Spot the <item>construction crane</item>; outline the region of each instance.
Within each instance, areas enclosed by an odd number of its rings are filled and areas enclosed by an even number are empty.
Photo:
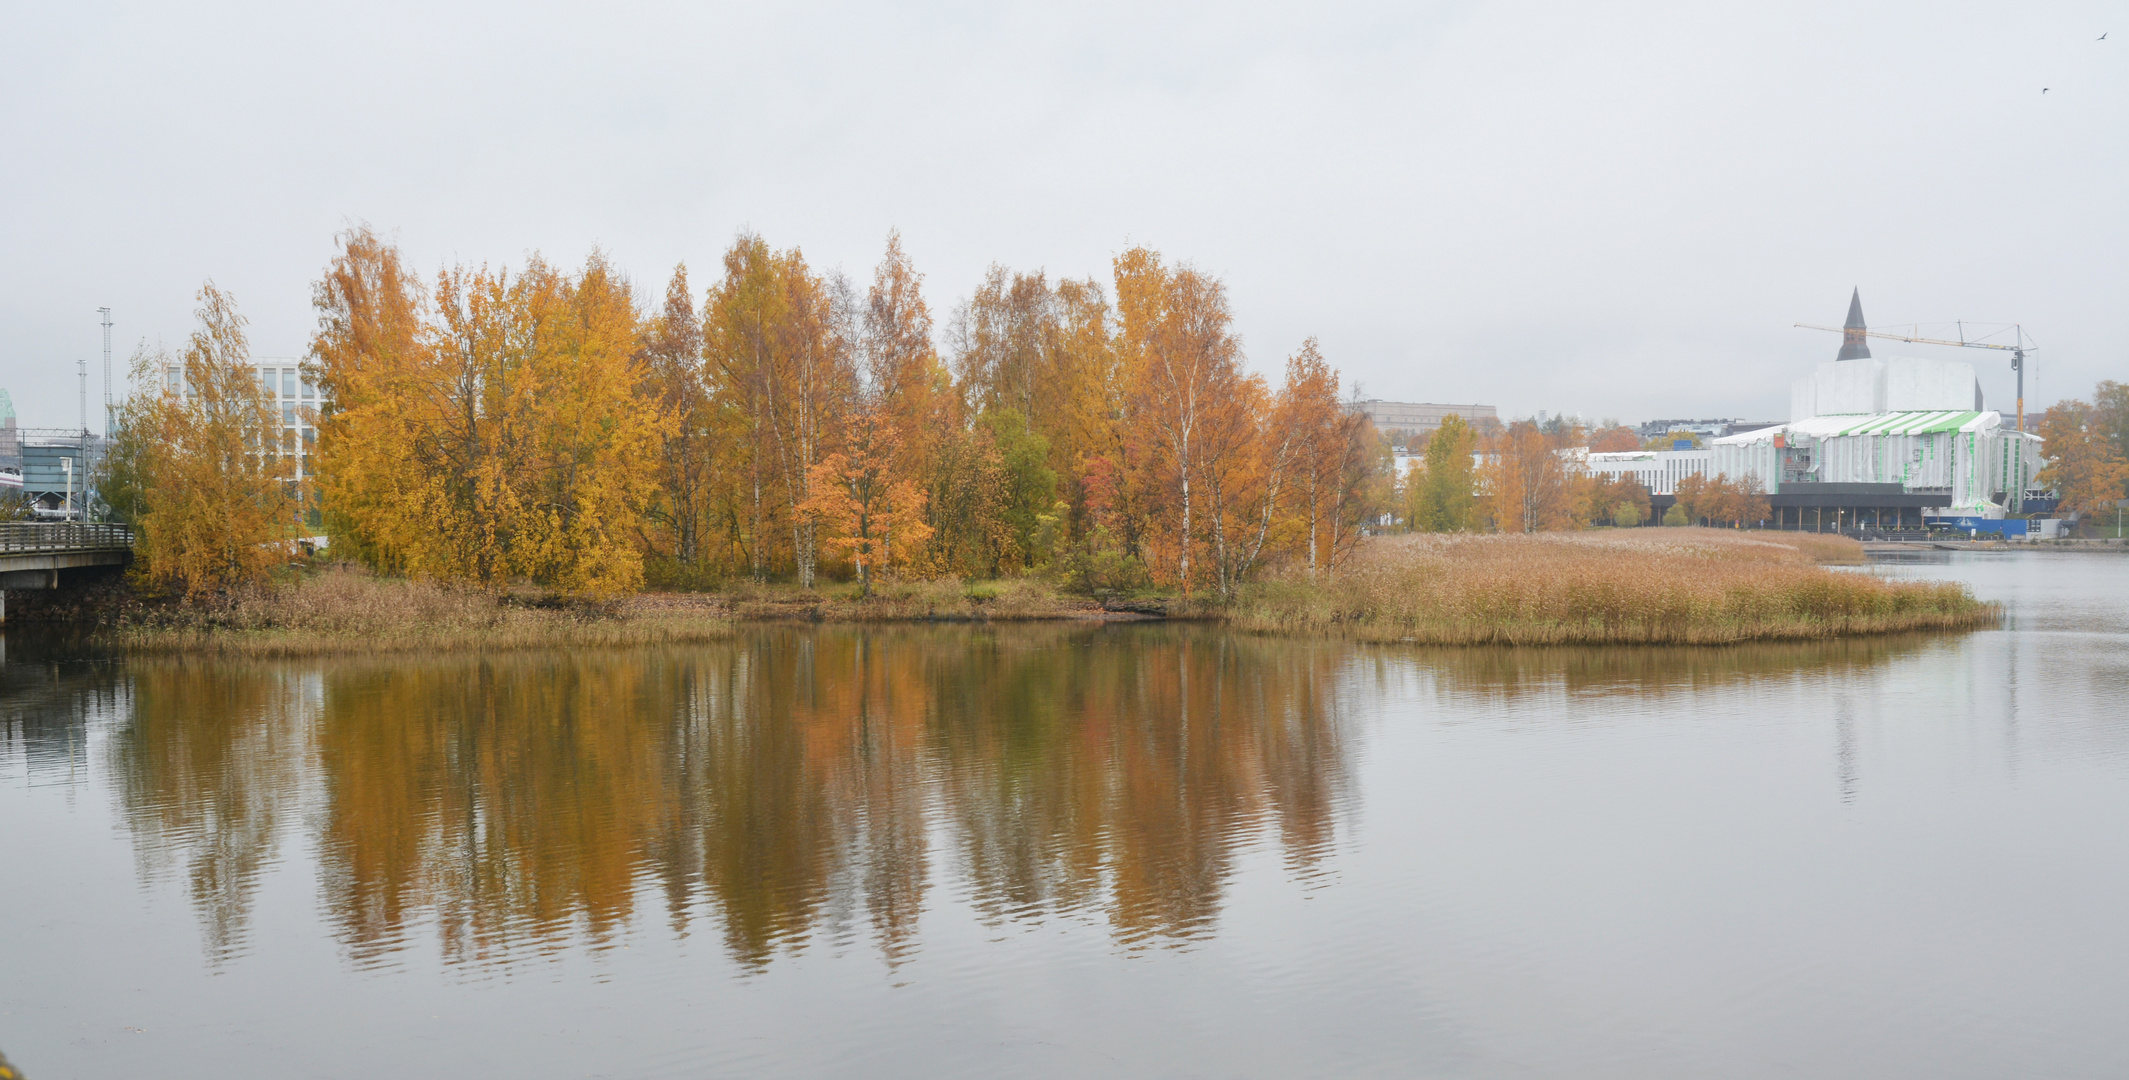
[[[1956,340],[1870,330],[1859,326],[1833,327],[1799,323],[1795,327],[1835,332],[1853,337],[1858,335],[1906,342],[1968,348],[1980,348],[2012,352],[2012,366],[2017,378],[2017,429],[2021,434],[2025,432],[2023,390],[2026,354],[2038,349],[2038,345],[2025,342],[2021,325],[2012,324],[2010,328],[2014,331],[2015,344],[2007,344],[1967,339],[1963,322],[1956,324],[1958,336]],[[1853,313],[1852,321],[1861,321]]]

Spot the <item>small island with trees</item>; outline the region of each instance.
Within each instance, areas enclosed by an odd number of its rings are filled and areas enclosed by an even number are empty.
[[[180,353],[142,349],[98,479],[104,501],[138,536],[128,581],[80,607],[102,640],[131,648],[275,654],[675,642],[723,636],[744,619],[1198,618],[1266,632],[1332,633],[1430,644],[1715,643],[1989,626],[1999,615],[1958,585],[1894,581],[1825,565],[1861,562],[1861,546],[1845,538],[1749,530],[1756,492],[1719,476],[1681,490],[1674,528],[1646,528],[1649,494],[1631,479],[1591,479],[1561,450],[1615,434],[1446,420],[1403,476],[1313,339],[1299,343],[1276,382],[1248,370],[1222,281],[1142,247],[1116,255],[1110,282],[993,269],[938,333],[917,272],[893,235],[867,289],[743,233],[700,293],[680,265],[654,307],[599,253],[572,272],[532,256],[521,269],[448,266],[426,284],[377,233],[352,228],[313,289],[318,323],[304,371],[318,385],[314,445],[289,435],[277,404],[262,399],[237,303],[211,283],[201,289],[197,327]]]

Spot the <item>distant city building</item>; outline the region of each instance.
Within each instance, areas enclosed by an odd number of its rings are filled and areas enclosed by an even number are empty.
[[[1447,416],[1456,415],[1468,422],[1482,425],[1499,423],[1495,406],[1399,402],[1371,399],[1352,403],[1349,407],[1366,415],[1377,430],[1392,437],[1394,442],[1403,445],[1415,444],[1438,429]]]
[[[315,416],[322,400],[315,385],[295,360],[286,358],[265,358],[252,361],[263,394],[278,411],[282,436],[280,452],[295,461],[295,480],[300,483],[311,476],[311,458],[316,442]],[[173,364],[164,368],[165,385],[171,390],[185,390],[182,366]]]
[[[37,518],[62,520],[82,518],[89,503],[90,479],[104,443],[101,437],[74,429],[38,429],[17,427],[8,430],[8,445],[13,451],[12,456],[0,457],[0,469],[12,470],[20,479],[19,489],[11,482],[5,485],[8,492],[18,491],[29,500]]]
[[[62,520],[81,518],[91,502],[88,489],[95,463],[100,456],[103,438],[77,429],[28,428],[19,425],[10,393],[0,388],[0,493],[19,494],[28,500],[36,518]]]
[[[1672,450],[1592,453],[1587,455],[1586,468],[1593,475],[1607,477],[1631,475],[1654,496],[1671,496],[1675,494],[1677,482],[1690,475],[1708,475],[1712,452],[1705,449],[1674,449]]]
[[[11,396],[6,389],[0,387],[0,467],[11,467],[16,470],[19,478],[20,460],[20,449],[17,431],[17,422]]]
[[[1787,423],[1714,439],[1712,468],[1735,478],[1754,477],[1768,494],[1777,527],[1920,526],[1932,519],[2001,519],[2041,493],[2031,486],[2041,464],[2041,438],[2005,425],[1999,412],[1987,410],[1971,364],[1953,361],[1906,357],[1874,358],[1863,345],[1867,331],[1857,296],[1852,299],[1841,352],[1792,384],[1792,419]]]
[[[1665,419],[1649,421],[1638,426],[1634,431],[1644,439],[1657,438],[1676,432],[1688,432],[1707,438],[1719,438],[1778,425],[1779,421],[1750,421],[1738,419]]]

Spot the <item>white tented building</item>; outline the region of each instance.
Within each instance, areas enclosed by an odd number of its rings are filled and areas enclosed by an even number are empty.
[[[2001,414],[1986,409],[1971,364],[1933,359],[1864,357],[1822,363],[1792,386],[1791,422],[1710,441],[1711,472],[1760,480],[1782,524],[1812,528],[1813,519],[1865,521],[1865,510],[1904,523],[1930,517],[2002,518],[2025,495],[2041,465],[2041,439],[2006,425]]]

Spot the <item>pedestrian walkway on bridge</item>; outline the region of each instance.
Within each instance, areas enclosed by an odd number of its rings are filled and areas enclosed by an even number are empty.
[[[5,621],[5,595],[7,590],[56,589],[62,586],[61,571],[87,567],[124,565],[131,560],[134,537],[131,529],[123,525],[91,523],[0,522],[0,623]]]

